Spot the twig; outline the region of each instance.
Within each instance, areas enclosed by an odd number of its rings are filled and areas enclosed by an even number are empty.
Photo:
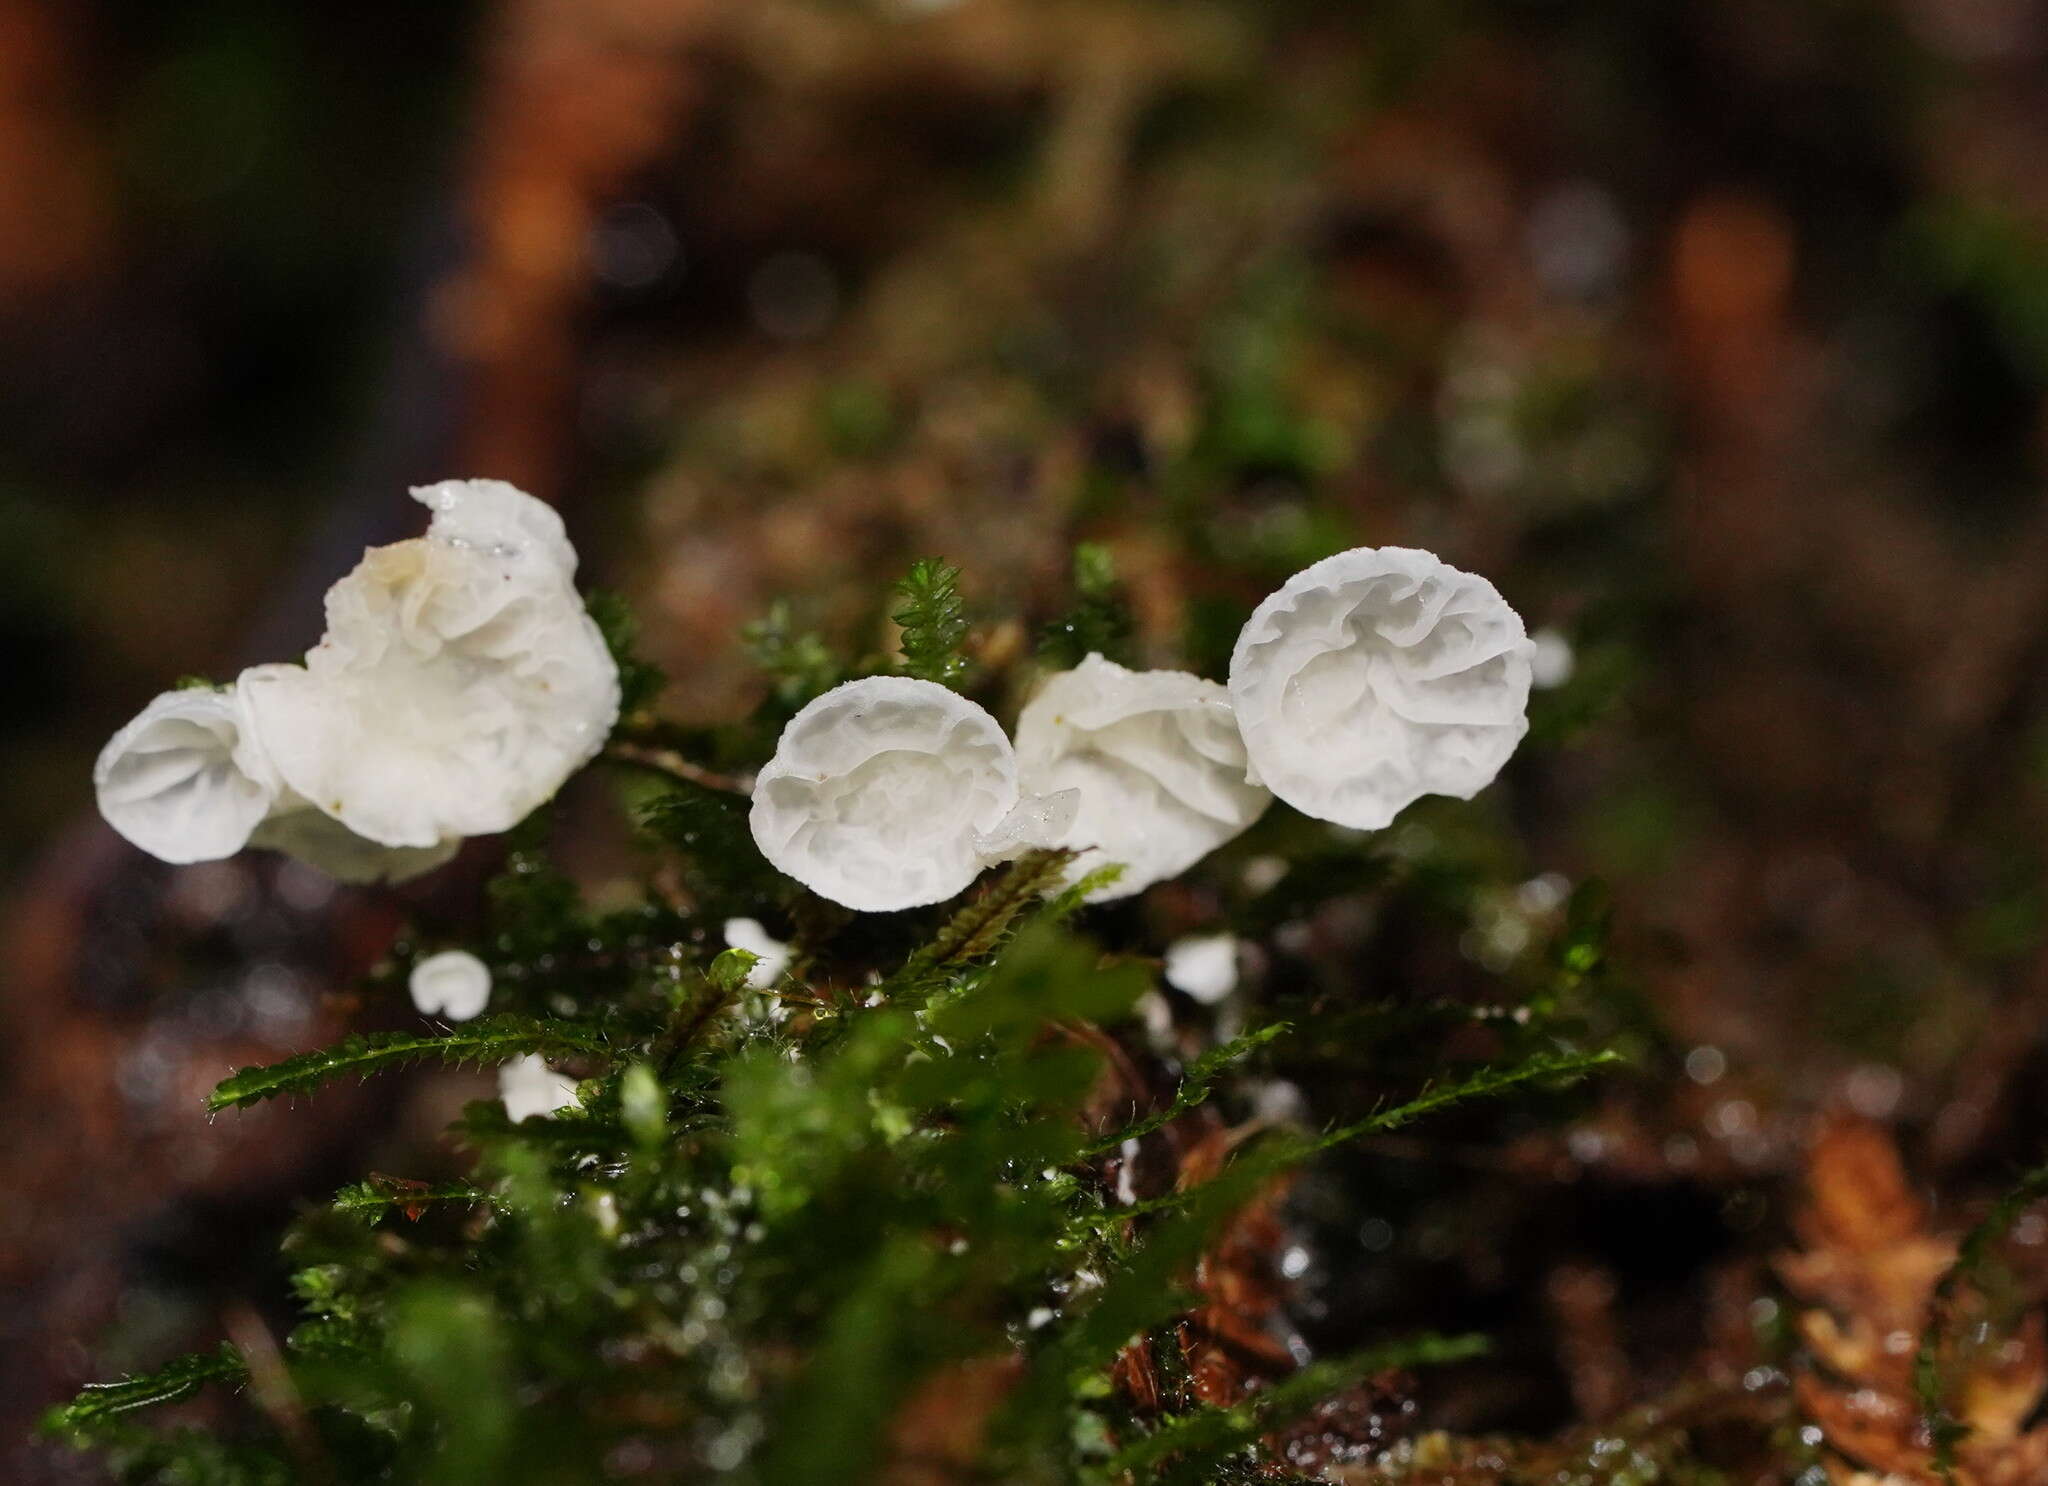
[[[618,762],[642,768],[707,789],[749,797],[754,786],[751,776],[719,773],[692,762],[672,749],[615,739],[606,746],[602,757]]]

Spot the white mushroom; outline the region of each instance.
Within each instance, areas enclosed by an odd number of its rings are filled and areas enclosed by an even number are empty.
[[[455,838],[427,848],[389,847],[360,837],[285,787],[248,725],[239,692],[193,688],[164,694],[107,745],[94,774],[102,814],[126,839],[163,860],[179,864],[222,859],[248,847],[281,850],[346,883],[402,882],[447,862],[461,845]]]
[[[447,481],[412,492],[435,513],[426,536],[371,550],[327,595],[327,632],[304,664],[252,666],[231,689],[166,693],[109,743],[94,772],[102,813],[131,842],[172,863],[219,859],[250,845],[285,851],[347,882],[402,881],[447,862],[465,836],[506,830],[548,798],[603,745],[620,706],[617,667],[573,585],[577,557],[554,510],[501,481]]]
[[[1454,569],[1427,552],[1392,547],[1346,551],[1302,570],[1258,607],[1238,638],[1230,670],[1230,691],[1256,778],[1303,813],[1362,829],[1380,829],[1416,797],[1432,793],[1468,798],[1493,780],[1526,732],[1532,649],[1521,620],[1486,579]]]
[[[1563,685],[1570,680],[1576,668],[1575,650],[1567,636],[1555,628],[1542,628],[1532,635],[1532,685],[1538,689],[1553,689]]]
[[[434,512],[428,536],[517,562],[531,561],[549,564],[565,582],[572,581],[579,561],[556,509],[501,480],[446,480],[411,490],[414,499]]]
[[[766,989],[774,985],[788,965],[792,957],[791,946],[770,936],[758,919],[735,917],[725,921],[722,932],[728,947],[754,954],[758,960],[749,970],[745,983],[749,989]]]
[[[96,762],[94,780],[98,805],[105,819],[128,841],[164,861],[181,864],[224,859],[240,851],[272,807],[277,789],[263,769],[250,770],[241,716],[230,692],[192,687],[161,694],[110,740]]]
[[[1072,824],[1057,840],[1061,845],[1085,849],[1072,870],[1075,879],[1113,861],[1124,868],[1117,880],[1090,895],[1097,901],[1127,896],[1185,870],[1255,822],[1271,802],[1267,789],[1247,781],[1247,757],[1226,689],[1215,683],[1175,670],[1134,672],[1092,653],[1077,668],[1053,675],[1020,715],[1016,739],[1021,787],[1036,792],[1075,791],[1080,802]]]
[[[945,900],[963,890],[984,867],[1048,840],[1061,823],[1058,802],[1020,801],[1014,749],[987,711],[935,682],[880,675],[846,683],[809,702],[784,728],[774,757],[756,778],[750,822],[754,837],[771,864],[823,896],[860,911],[891,911]]]
[[[497,482],[450,482],[413,492],[437,511],[428,536],[372,550],[327,596],[328,631],[303,666],[265,665],[245,673],[238,688],[257,743],[287,789],[358,835],[387,846],[437,850],[454,838],[505,831],[546,800],[599,750],[618,716],[618,668],[570,581],[574,560],[554,515],[541,503]]]
[[[578,1086],[576,1081],[551,1069],[539,1054],[529,1054],[502,1064],[497,1074],[500,1097],[510,1119],[516,1123],[537,1116],[545,1117],[578,1103]]]
[[[487,1008],[492,987],[492,978],[489,968],[476,956],[466,951],[451,949],[416,963],[409,977],[409,990],[415,1006],[423,1015],[436,1016],[455,1022],[473,1019]]]
[[[1214,1004],[1226,998],[1238,985],[1238,939],[1231,933],[1183,937],[1168,947],[1164,959],[1164,976],[1169,984],[1201,1003]]]

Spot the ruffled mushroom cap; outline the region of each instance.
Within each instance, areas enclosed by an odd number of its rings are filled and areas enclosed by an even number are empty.
[[[771,864],[823,896],[859,911],[890,911],[941,901],[962,891],[987,864],[1032,844],[1036,832],[1005,830],[1019,804],[1015,754],[998,724],[985,710],[936,683],[883,675],[845,683],[808,703],[784,728],[774,757],[756,778],[750,822],[755,840]]]
[[[1259,606],[1238,637],[1228,685],[1256,779],[1305,814],[1363,829],[1381,829],[1415,798],[1430,793],[1469,798],[1494,779],[1527,730],[1532,648],[1520,618],[1487,580],[1449,566],[1425,551],[1391,547],[1354,549],[1328,558],[1298,573]]]
[[[102,816],[128,841],[166,862],[182,864],[223,859],[240,851],[271,809],[277,788],[262,770],[249,770],[243,724],[233,696],[225,691],[195,688],[162,693],[110,740],[96,762],[93,779]]]
[[[487,1008],[492,987],[492,978],[489,968],[473,954],[460,950],[450,950],[432,956],[416,964],[409,977],[409,991],[416,1008],[424,1015],[437,1016],[453,1022],[467,1021],[479,1015]]]
[[[1072,870],[1075,879],[1114,861],[1125,869],[1114,883],[1090,895],[1096,901],[1128,896],[1185,870],[1255,822],[1271,802],[1268,790],[1246,781],[1247,755],[1225,687],[1186,673],[1170,671],[1135,672],[1091,653],[1077,668],[1054,675],[1020,714],[1016,738],[1021,786],[1035,792],[1075,791],[1079,803],[1073,822],[1057,841],[1084,851]]]
[[[456,545],[472,547],[508,560],[544,562],[558,572],[564,582],[573,581],[579,562],[558,511],[504,481],[476,479],[443,481],[412,489],[411,496],[434,513],[427,535]]]
[[[1046,794],[1026,793],[990,832],[976,834],[975,845],[984,866],[1011,860],[1031,850],[1056,846],[1066,837],[1079,813],[1080,797],[1078,790],[1066,789]]]
[[[453,838],[505,831],[546,800],[601,748],[619,713],[617,666],[570,580],[575,559],[551,510],[497,482],[451,482],[414,492],[437,512],[428,536],[372,550],[327,595],[327,633],[302,666],[268,665],[246,672],[238,687],[258,745],[289,789],[360,836],[387,846],[437,850]]]

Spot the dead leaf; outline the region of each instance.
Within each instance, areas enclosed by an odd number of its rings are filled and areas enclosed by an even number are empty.
[[[1831,1479],[1843,1486],[1939,1486],[1942,1481],[1914,1381],[1916,1354],[1934,1313],[1937,1286],[1956,1260],[1957,1238],[1929,1231],[1928,1209],[1914,1193],[1892,1135],[1872,1122],[1837,1116],[1822,1124],[1808,1157],[1808,1203],[1794,1222],[1805,1248],[1778,1258],[1775,1267],[1789,1290],[1805,1307],[1793,1319],[1808,1352],[1795,1378],[1796,1401],[1836,1456],[1828,1462]],[[2040,1311],[2029,1312],[2012,1331],[1973,1345],[1944,1347],[1941,1359],[1953,1416],[1970,1431],[1957,1447],[1953,1486],[2011,1486],[2048,1481],[2048,1429],[2022,1429],[2048,1393],[2048,1351]]]

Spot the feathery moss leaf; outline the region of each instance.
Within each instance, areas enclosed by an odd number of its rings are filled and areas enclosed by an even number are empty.
[[[1245,1153],[1224,1170],[1245,1178],[1253,1187],[1281,1176],[1317,1154],[1371,1135],[1387,1133],[1441,1110],[1505,1094],[1529,1083],[1546,1082],[1564,1085],[1623,1061],[1618,1053],[1604,1050],[1585,1054],[1543,1054],[1515,1064],[1489,1065],[1462,1079],[1434,1085],[1412,1099],[1381,1110],[1368,1117],[1310,1138],[1280,1135]],[[1179,1190],[1152,1201],[1083,1217],[1075,1222],[1075,1228],[1097,1228],[1116,1221],[1186,1208],[1205,1185]],[[1097,1155],[1117,1147],[1128,1134],[1095,1145]]]
[[[490,1193],[465,1182],[431,1183],[419,1182],[384,1176],[374,1176],[345,1187],[331,1201],[336,1211],[360,1218],[372,1225],[386,1213],[397,1210],[415,1218],[429,1205],[444,1203],[472,1205],[496,1202]]]
[[[1062,850],[1041,850],[1028,853],[1010,864],[996,880],[955,913],[912,959],[917,969],[937,969],[980,960],[998,947],[1019,916],[1056,884],[1075,854]]]
[[[1180,1081],[1171,1100],[1166,1105],[1112,1135],[1103,1138],[1084,1153],[1088,1158],[1098,1157],[1115,1151],[1129,1141],[1144,1138],[1208,1099],[1217,1078],[1230,1067],[1291,1029],[1288,1022],[1274,1022],[1253,1030],[1206,1051],[1189,1066]]]
[[[893,586],[904,603],[890,615],[902,631],[900,647],[905,675],[954,687],[965,679],[970,668],[962,650],[969,628],[959,584],[959,569],[941,559],[931,558],[916,560],[907,575]]]
[[[709,919],[760,915],[763,908],[784,901],[795,889],[764,858],[749,829],[747,799],[678,779],[639,807],[635,821],[641,829],[672,854],[678,874],[698,909]]]
[[[1592,1052],[1541,1054],[1515,1064],[1489,1065],[1464,1078],[1433,1085],[1414,1098],[1323,1134],[1311,1143],[1311,1151],[1322,1151],[1371,1135],[1391,1132],[1427,1115],[1455,1106],[1500,1095],[1532,1083],[1552,1083],[1562,1086],[1624,1061],[1619,1052],[1603,1049]]]
[[[777,600],[763,617],[744,626],[740,634],[754,662],[772,681],[771,703],[776,711],[790,716],[810,700],[847,679],[847,669],[817,633],[797,629],[788,601]]]
[[[245,1067],[221,1082],[206,1100],[210,1112],[249,1106],[280,1095],[311,1091],[339,1076],[364,1075],[431,1059],[453,1065],[502,1062],[527,1054],[601,1054],[607,1050],[596,1036],[571,1024],[497,1015],[437,1036],[398,1032],[353,1036],[330,1048],[316,1050],[274,1064]]]
[[[58,1434],[89,1432],[104,1422],[141,1409],[185,1399],[210,1382],[241,1384],[249,1374],[238,1350],[223,1342],[215,1351],[181,1357],[148,1374],[109,1383],[86,1385],[71,1402],[51,1409],[42,1420],[44,1430]]]
[[[1047,626],[1039,635],[1038,654],[1046,664],[1064,669],[1076,666],[1091,653],[1098,653],[1115,662],[1129,663],[1129,641],[1135,623],[1116,575],[1111,551],[1100,544],[1083,542],[1076,546],[1073,561],[1074,606],[1067,615]]]

